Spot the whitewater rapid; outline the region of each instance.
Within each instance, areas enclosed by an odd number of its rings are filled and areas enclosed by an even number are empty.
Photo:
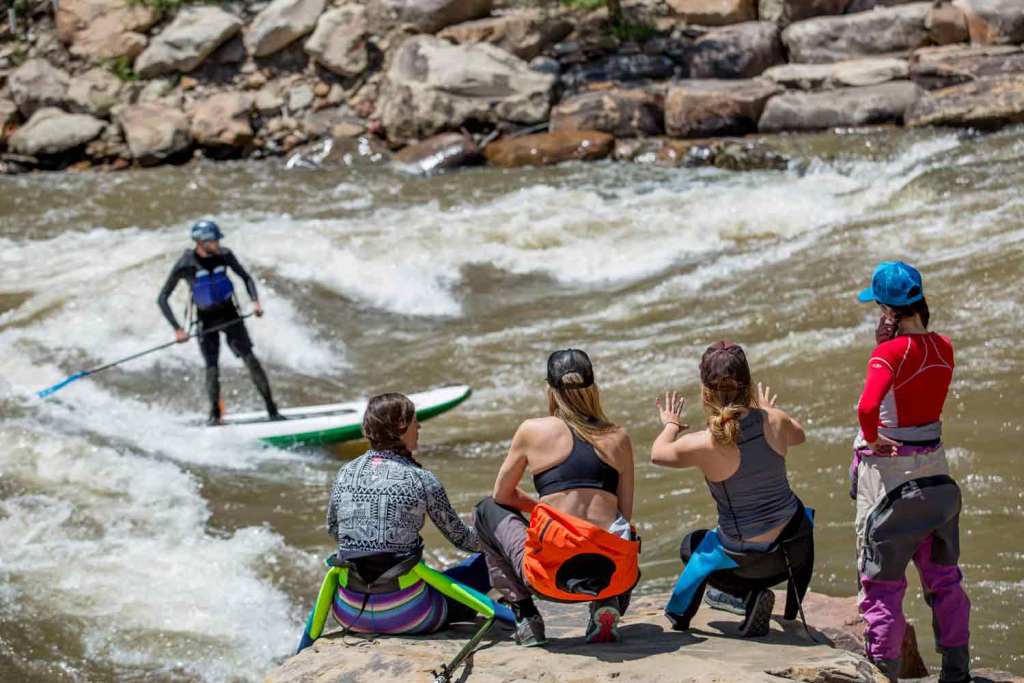
[[[582,342],[598,361],[601,387],[615,397],[620,418],[644,426],[653,392],[697,380],[694,359],[709,338],[742,338],[761,371],[775,376],[808,423],[816,449],[795,469],[793,481],[840,507],[850,412],[874,314],[845,301],[853,285],[883,255],[910,257],[936,286],[940,323],[962,346],[957,388],[946,409],[949,422],[976,420],[980,392],[992,391],[1008,403],[994,447],[1004,459],[1021,405],[1005,376],[1024,366],[1013,339],[1020,334],[1024,201],[1019,192],[1024,136],[1012,130],[986,143],[951,133],[851,135],[850,152],[806,153],[783,171],[734,173],[712,169],[662,169],[606,163],[524,171],[472,170],[439,178],[407,178],[387,169],[288,171],[271,164],[212,164],[111,175],[0,179],[0,618],[23,629],[0,630],[0,655],[11,655],[15,672],[36,678],[107,679],[147,675],[174,680],[256,680],[294,648],[327,542],[320,517],[338,460],[319,452],[288,453],[230,440],[195,423],[204,410],[198,352],[193,343],[172,348],[70,386],[48,402],[32,393],[81,368],[105,363],[172,338],[154,300],[195,219],[212,216],[226,229],[226,243],[256,277],[268,315],[247,322],[277,392],[290,404],[349,400],[384,388],[413,390],[459,380],[474,385],[474,400],[428,430],[427,439],[461,511],[485,488],[513,421],[537,411],[540,380],[531,364],[555,346]],[[656,587],[674,570],[674,534],[699,487],[646,468],[650,575]],[[987,465],[983,440],[965,438],[957,456],[971,502],[1020,479],[1001,463]],[[1023,595],[1020,555],[999,559],[977,584],[980,606]],[[223,349],[229,411],[260,407],[241,364]],[[1020,521],[1020,499],[1009,496],[986,508],[1007,528]],[[844,593],[843,555],[823,566],[822,586]],[[831,542],[846,548],[844,508],[838,507]],[[57,654],[29,634],[35,629],[58,646]],[[171,306],[183,312],[186,292],[179,286]],[[993,638],[1000,618],[979,631]],[[453,556],[440,546],[433,558]]]

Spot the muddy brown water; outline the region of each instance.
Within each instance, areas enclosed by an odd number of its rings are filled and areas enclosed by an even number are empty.
[[[469,383],[476,392],[467,404],[424,425],[421,461],[436,472],[463,513],[487,492],[518,421],[544,411],[543,364],[549,350],[574,344],[591,352],[608,414],[631,430],[638,456],[637,517],[644,539],[642,592],[665,594],[680,567],[676,549],[685,530],[714,525],[713,504],[697,473],[653,468],[646,457],[659,425],[653,404],[656,392],[679,388],[691,401],[687,419],[698,422],[696,363],[705,344],[726,336],[746,345],[756,378],[779,390],[781,406],[804,421],[809,441],[789,455],[791,483],[818,515],[815,590],[839,596],[855,593],[853,510],[845,482],[856,403],[873,337],[874,312],[854,300],[878,259],[902,257],[923,269],[935,329],[955,340],[958,367],[944,415],[945,437],[964,496],[961,558],[971,601],[974,663],[1024,673],[1024,476],[1021,469],[1022,287],[1024,283],[1024,129],[981,136],[939,131],[879,131],[792,138],[785,143],[795,161],[787,171],[741,173],[603,163],[510,171],[477,169],[420,179],[361,164],[288,172],[277,162],[203,164],[114,174],[42,174],[0,180],[0,680],[256,680],[292,650],[320,577],[319,560],[332,548],[323,523],[329,485],[342,461],[361,448],[284,452],[232,441],[193,425],[203,406],[199,353],[182,346],[72,385],[44,404],[25,396],[71,372],[171,338],[154,299],[194,220],[214,216],[260,283],[268,315],[249,327],[283,405],[343,401],[385,390],[415,391],[447,383]],[[258,408],[258,401],[237,359],[224,357],[228,410]],[[912,570],[906,604],[931,666],[930,620]],[[429,524],[424,533],[432,560],[441,565],[457,556]]]

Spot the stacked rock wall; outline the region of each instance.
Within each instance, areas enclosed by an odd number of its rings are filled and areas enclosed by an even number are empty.
[[[0,36],[0,170],[59,168],[78,162],[115,167],[186,160],[196,155],[227,157],[281,155],[317,138],[368,136],[393,150],[454,132],[489,159],[543,159],[545,163],[606,156],[604,143],[582,152],[573,144],[580,133],[599,133],[620,140],[655,137],[662,141],[885,124],[991,127],[1024,121],[1024,2],[1012,0],[650,0],[624,5],[626,25],[610,26],[606,10],[583,12],[554,6],[496,7],[493,0],[290,0],[222,5],[186,4],[173,14],[137,0],[61,0],[55,13],[50,3],[33,4],[35,11]],[[487,142],[509,136],[502,154],[486,154]],[[543,152],[508,154],[514,144]]]

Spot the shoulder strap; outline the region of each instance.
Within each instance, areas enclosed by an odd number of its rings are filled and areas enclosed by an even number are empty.
[[[743,416],[740,420],[741,433],[738,445],[752,441],[764,435],[764,421],[767,416],[766,412],[756,408],[750,410],[747,415]]]

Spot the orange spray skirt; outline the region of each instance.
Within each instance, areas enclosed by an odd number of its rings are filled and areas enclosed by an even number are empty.
[[[614,597],[632,589],[639,580],[640,540],[625,540],[580,518],[559,511],[548,505],[542,503],[533,508],[527,533],[523,563],[523,576],[534,592],[547,599],[563,602],[587,602]]]

